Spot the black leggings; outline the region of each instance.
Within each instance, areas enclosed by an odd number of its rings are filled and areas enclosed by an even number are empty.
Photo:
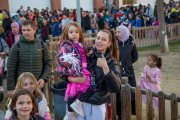
[[[81,93],[78,99],[79,101],[84,102],[85,102],[85,100],[89,98],[89,97],[94,91],[89,88],[88,88],[85,93]],[[73,111],[70,106],[77,98],[78,94],[76,96],[72,98],[68,98],[67,102],[68,110],[69,112],[73,112]]]

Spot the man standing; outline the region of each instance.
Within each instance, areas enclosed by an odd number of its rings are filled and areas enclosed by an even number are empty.
[[[152,27],[153,14],[153,10],[150,5],[149,3],[147,6],[146,14],[149,18],[148,25],[149,27],[151,25]]]
[[[20,9],[17,10],[17,13],[21,14],[23,10],[23,6],[20,6]]]
[[[87,34],[89,33],[90,35],[91,31],[91,23],[90,18],[83,10],[82,14],[82,18],[81,25],[82,29],[86,35]]]
[[[40,88],[43,88],[45,83],[46,81],[47,83],[47,78],[51,71],[51,60],[52,62],[51,54],[46,44],[40,41],[38,37],[35,35],[36,31],[36,28],[35,23],[29,20],[24,20],[21,25],[22,27],[22,31],[23,35],[20,38],[19,42],[15,43],[12,47],[9,56],[7,66],[7,84],[8,96],[11,96],[14,91],[17,81],[18,77],[24,72],[29,72],[33,73],[37,80],[40,86]]]
[[[36,15],[34,14],[32,10],[30,10],[29,13],[29,19],[33,21],[36,27],[36,30],[38,30],[38,24]]]
[[[11,25],[12,21],[10,17],[10,15],[8,11],[4,11],[3,14],[4,20],[3,21],[3,25],[4,33],[7,34],[9,34],[7,33],[11,31]]]
[[[115,13],[117,8],[116,7],[115,3],[113,3],[111,10],[111,14],[114,14]]]
[[[178,10],[178,7],[174,1],[175,0],[170,0],[170,6],[172,11],[172,8],[176,8],[174,9]]]

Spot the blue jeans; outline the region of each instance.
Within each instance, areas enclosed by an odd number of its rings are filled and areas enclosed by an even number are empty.
[[[95,33],[95,30],[97,29],[92,29],[91,32],[94,33]],[[95,37],[94,34],[93,37]]]
[[[44,94],[44,88],[45,87],[41,88],[41,90]]]

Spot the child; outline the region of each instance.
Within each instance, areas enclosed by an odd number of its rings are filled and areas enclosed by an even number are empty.
[[[131,28],[131,22],[130,24],[128,18],[125,18],[125,21],[122,23],[120,24],[126,26],[130,31]]]
[[[37,116],[38,110],[38,105],[35,98],[32,93],[28,90],[24,89],[21,89],[17,91],[13,94],[12,100],[12,104],[10,105],[10,109],[12,112],[12,114],[10,118],[12,120],[45,120],[44,118],[38,115]]]
[[[121,17],[119,16],[117,16],[116,21],[117,19],[116,23],[116,27],[120,26],[122,22],[121,19]]]
[[[124,22],[127,17],[126,18],[126,13],[123,13],[123,16],[121,18],[122,21]]]
[[[122,14],[122,9],[119,9],[119,12],[116,13],[116,18],[119,16],[120,17],[124,16]]]
[[[81,28],[78,23],[74,22],[69,22],[65,27],[59,40],[63,40],[64,42],[60,44],[58,59],[59,63],[57,69],[57,73],[61,76],[72,76],[77,78],[77,81],[72,81],[68,83],[65,95],[65,101],[67,101],[68,111],[64,119],[65,120],[75,120],[75,112],[79,115],[83,117],[84,117],[83,111],[82,110],[83,102],[91,95],[94,90],[90,90],[90,75],[91,73],[86,69],[87,67],[86,53],[87,49],[90,51],[89,54],[92,54],[93,51],[89,49],[91,48],[86,47],[84,42],[83,35]],[[84,82],[81,82],[80,79],[83,79]],[[76,100],[77,96],[79,98]]]
[[[138,28],[142,27],[142,22],[141,15],[138,14],[136,17],[136,27]]]
[[[156,19],[154,23],[154,26],[158,26],[158,17],[156,17]],[[157,28],[155,29],[154,30],[154,35],[158,35],[158,28]]]
[[[140,77],[139,85],[141,88],[142,89],[153,89],[151,90],[157,92],[161,91],[160,85],[161,81],[161,69],[160,71],[162,64],[162,59],[156,55],[152,54],[148,56],[147,60],[147,64],[144,68],[144,73],[145,74],[141,73],[142,75]],[[153,107],[157,109],[158,109],[158,99],[159,98],[155,97],[153,99]],[[146,104],[146,95],[142,95],[142,99]]]
[[[62,31],[63,30],[66,24],[70,22],[73,22],[73,20],[70,20],[68,17],[68,13],[66,12],[63,13],[63,18],[59,27],[62,27]]]
[[[49,113],[49,109],[47,105],[47,102],[45,97],[42,93],[38,83],[36,79],[33,74],[28,72],[25,72],[23,73],[19,76],[15,91],[14,93],[16,93],[17,90],[22,89],[26,89],[30,91],[32,94],[33,92],[34,98],[35,96],[37,103],[38,101],[39,115],[40,115],[46,119],[47,120],[51,120],[51,117]],[[8,109],[5,116],[5,120],[10,120],[10,116],[13,114],[13,110],[12,112],[10,108],[9,110],[9,106],[12,104],[12,100],[10,100],[8,105]]]
[[[129,22],[131,23],[131,27],[134,26],[135,26],[135,22],[136,22],[134,18],[132,13],[130,13],[129,16]]]

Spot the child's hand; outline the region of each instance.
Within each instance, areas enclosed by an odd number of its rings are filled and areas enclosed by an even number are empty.
[[[85,55],[89,57],[90,57],[90,56],[93,52],[93,50],[91,50]]]
[[[147,74],[146,73],[146,78],[151,81],[151,77]]]
[[[69,60],[65,62],[66,64],[66,65],[70,66],[72,63],[73,62]]]

